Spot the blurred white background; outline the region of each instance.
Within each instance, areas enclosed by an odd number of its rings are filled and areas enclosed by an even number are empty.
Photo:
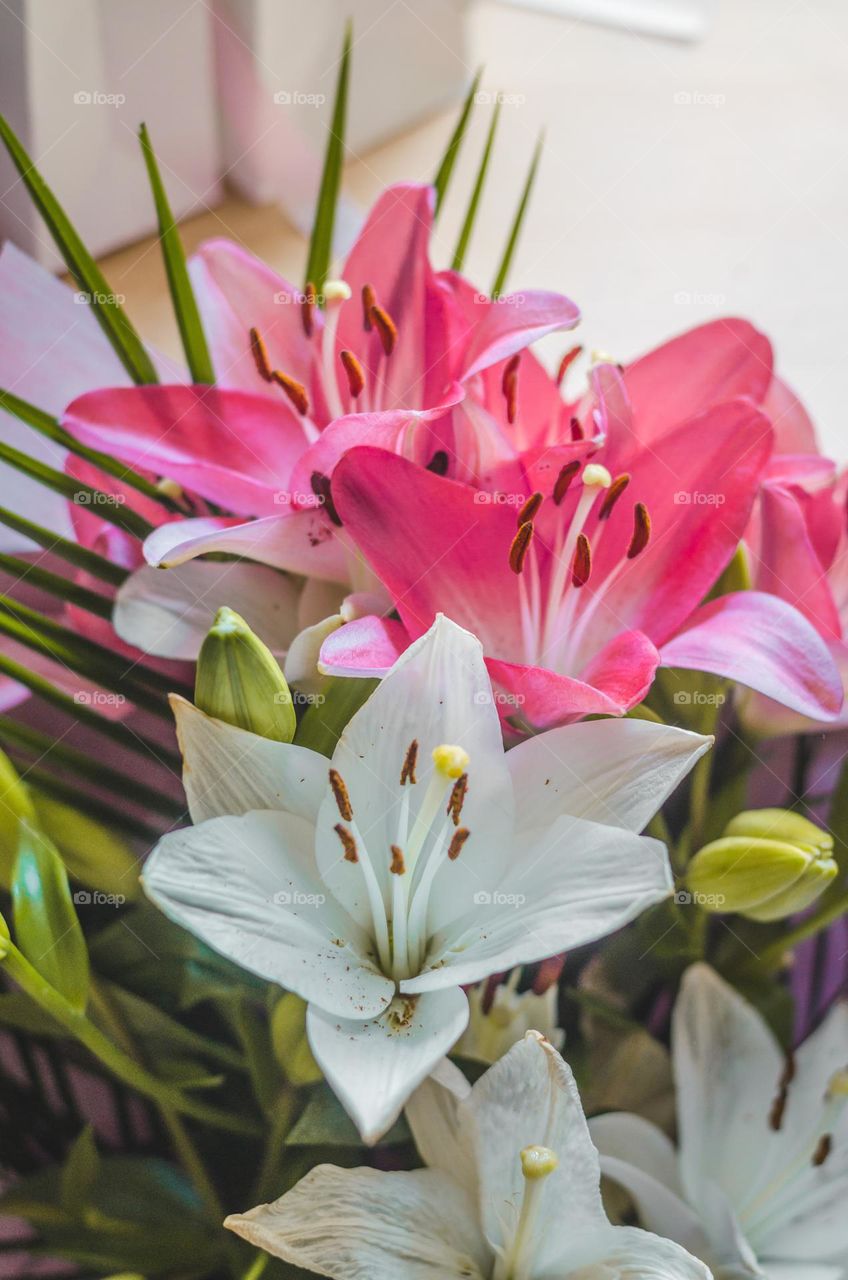
[[[452,252],[497,93],[503,102],[494,159],[466,270],[483,287],[490,285],[538,131],[547,130],[542,166],[510,284],[561,289],[584,309],[583,342],[624,359],[699,321],[727,313],[747,315],[771,335],[784,374],[809,404],[827,450],[848,462],[843,400],[848,257],[848,10],[843,0],[722,0],[703,39],[686,43],[649,34],[636,18],[659,4],[617,0],[617,11],[632,3],[634,29],[592,24],[554,11],[559,0],[529,0],[512,6],[491,0],[352,0],[277,0],[272,24],[239,25],[254,0],[183,0],[166,7],[161,32],[123,74],[136,87],[121,107],[68,104],[42,124],[32,150],[70,206],[87,167],[83,157],[93,114],[111,111],[131,164],[132,131],[151,88],[157,104],[156,141],[174,202],[184,209],[204,211],[184,224],[187,246],[208,235],[232,235],[296,279],[302,272],[303,239],[293,226],[308,205],[329,108],[344,12],[356,19],[352,93],[356,111],[345,187],[350,201],[342,231],[388,180],[430,178],[449,134],[460,94],[477,66],[484,64],[484,91],[433,249],[438,264]],[[167,351],[178,350],[157,255],[144,240],[106,259],[107,273],[145,335]],[[196,152],[186,154],[186,103],[205,102],[201,67],[209,52],[193,31],[201,18],[219,52],[223,24],[258,88],[255,98],[243,91],[231,61],[223,76],[238,110],[211,140],[201,121]],[[92,73],[74,65],[73,44],[43,22],[26,56],[86,89]],[[12,208],[15,238],[24,238],[19,191],[4,169],[2,206]],[[155,13],[144,0],[111,0],[110,9]],[[216,178],[222,168],[238,180],[238,191],[221,194]],[[57,3],[64,13],[82,0],[31,0],[41,14]],[[100,193],[109,199],[109,168],[97,171]],[[699,9],[697,0],[679,0],[679,14]],[[585,9],[594,0],[565,0],[565,9]],[[145,214],[141,187],[128,204]],[[119,186],[129,181],[116,163],[111,175]],[[286,92],[314,101],[284,102]]]

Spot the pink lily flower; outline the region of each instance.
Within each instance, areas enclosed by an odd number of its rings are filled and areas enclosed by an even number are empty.
[[[775,441],[768,419],[749,400],[735,399],[703,409],[678,426],[641,439],[637,414],[631,414],[624,380],[608,365],[594,372],[597,399],[570,445],[525,451],[525,485],[514,493],[488,495],[370,447],[350,451],[335,470],[332,498],[345,529],[391,594],[399,619],[373,617],[344,626],[325,641],[320,654],[324,670],[377,675],[442,611],[481,637],[503,709],[515,722],[541,729],[589,714],[622,714],[645,697],[659,664],[712,672],[754,688],[808,716],[831,720],[842,706],[841,685],[826,646],[802,613],[775,595],[742,591],[702,604],[741,541]],[[592,417],[604,433],[589,437]]]

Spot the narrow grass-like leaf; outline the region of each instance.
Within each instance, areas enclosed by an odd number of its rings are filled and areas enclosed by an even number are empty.
[[[106,620],[110,620],[112,615],[112,600],[81,585],[72,580],[44,569],[37,565],[8,554],[0,552],[0,570],[16,575],[18,579],[70,603]]]
[[[74,279],[85,294],[96,318],[113,348],[133,381],[138,384],[155,383],[158,379],[151,360],[138,334],[130,322],[116,296],[54,195],[36,168],[31,158],[4,117],[0,114],[0,137]]]
[[[54,774],[42,766],[26,767],[26,780],[35,790],[75,809],[128,839],[138,839],[149,845],[156,842],[162,834],[161,829],[128,812],[125,807],[117,808],[98,797],[80,791],[79,787]]]
[[[64,1211],[75,1216],[82,1217],[100,1169],[100,1161],[94,1139],[92,1127],[87,1125],[72,1145],[60,1174],[60,1204]]]
[[[500,112],[500,99],[496,104],[468,207],[450,268],[455,271],[462,271],[468,246],[475,222],[488,170]]]
[[[84,445],[63,428],[56,418],[7,391],[0,388],[0,408],[7,410],[40,434],[93,465],[149,498],[159,503],[169,511],[177,513],[184,513],[179,504],[162,492],[154,483],[139,475],[124,463],[108,454]]]
[[[186,808],[180,801],[171,799],[159,790],[125,774],[61,741],[55,741],[48,735],[10,716],[0,715],[0,740],[11,749],[27,752],[40,758],[48,756],[65,770],[72,772],[103,789],[114,792],[116,796],[145,806],[172,818],[182,817]]]
[[[72,899],[66,871],[56,847],[33,826],[25,825],[22,830],[20,846],[12,883],[13,914],[17,946],[43,978],[63,996],[75,1010],[82,1011],[87,1003],[89,980],[88,952]]]
[[[435,214],[437,215],[444,200],[460,149],[465,136],[482,74],[482,67],[477,70],[461,110],[457,123],[436,173],[433,184],[435,189]]]
[[[336,91],[324,164],[308,254],[305,282],[313,285],[320,292],[327,277],[332,255],[333,236],[343,163],[352,37],[351,25],[347,24],[336,86]]]
[[[529,202],[539,165],[544,137],[540,135],[535,148],[503,256],[491,289],[491,296],[496,299],[500,296],[510,268]]]
[[[80,506],[90,507],[102,519],[118,527],[142,541],[153,531],[153,527],[137,513],[110,495],[29,457],[28,455],[4,443],[0,443],[0,460]]]
[[[215,380],[212,362],[186,263],[184,251],[146,126],[143,122],[139,130],[139,137],[152,191],[157,218],[160,242],[174,311],[192,381],[197,384],[212,384]]]
[[[128,571],[103,557],[5,508],[0,507],[0,523],[29,539],[46,550],[55,554],[70,564],[113,586],[120,586],[128,575]]]
[[[94,641],[79,635],[52,619],[8,596],[0,594],[0,631],[65,665],[90,680],[123,695],[128,701],[169,721],[171,717],[167,702],[167,694],[173,690],[175,682],[160,673],[133,662]]]
[[[177,774],[181,771],[182,761],[180,756],[163,748],[120,722],[107,720],[84,701],[75,699],[48,680],[0,650],[0,673],[28,688],[35,695],[75,720],[86,724],[112,740],[148,758],[154,758]]]

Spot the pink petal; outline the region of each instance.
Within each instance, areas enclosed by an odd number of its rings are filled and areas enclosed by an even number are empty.
[[[320,650],[320,669],[330,675],[383,677],[411,642],[411,638],[401,623],[391,619],[374,616],[368,616],[350,622],[340,627],[325,639]]]
[[[826,574],[809,534],[801,502],[790,491],[775,485],[765,485],[762,493],[760,554],[756,574],[756,585],[759,590],[781,597],[800,610],[822,636],[841,639],[842,625]]]
[[[772,378],[773,356],[770,341],[745,320],[727,317],[696,327],[653,350],[625,368],[625,381],[633,412],[635,430],[644,444],[654,443],[668,430],[723,400],[744,396],[760,404],[765,397]]]
[[[776,440],[776,453],[817,453],[818,448],[814,426],[806,410],[792,389],[779,377],[773,376],[763,403],[763,409],[771,418]]]
[[[177,481],[187,489],[240,515],[273,514],[280,491],[286,490],[291,471],[309,441],[302,421],[286,403],[242,392],[199,386],[147,386],[94,391],[75,400],[64,413],[63,425],[82,442],[104,450],[131,464]]]
[[[572,301],[563,295],[552,292],[536,290],[502,297],[498,301],[480,299],[482,317],[471,336],[461,372],[457,375],[460,380],[467,379],[489,366],[506,359],[538,339],[556,331],[573,329],[580,321],[580,311]]]
[[[280,515],[247,522],[213,518],[171,522],[156,530],[145,542],[144,553],[149,564],[171,567],[209,552],[224,552],[276,568],[341,583],[347,581],[349,569],[340,540],[334,536],[334,528],[319,509],[297,511],[290,506]]]
[[[759,592],[737,592],[715,600],[696,611],[684,629],[661,648],[663,665],[710,672],[740,682],[793,710],[817,720],[832,720],[838,715],[843,703],[842,682],[827,646],[803,615],[782,599]]]

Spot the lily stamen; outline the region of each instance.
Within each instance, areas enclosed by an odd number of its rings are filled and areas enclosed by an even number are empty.
[[[507,420],[510,425],[515,422],[517,407],[517,379],[520,356],[520,352],[512,356],[507,362],[503,370],[501,386],[502,392],[506,401],[507,413]]]
[[[523,524],[534,519],[543,501],[543,496],[541,492],[535,492],[528,498],[519,510],[517,516],[517,526],[519,527]]]
[[[280,386],[299,413],[305,416],[309,414],[310,406],[308,394],[305,387],[300,382],[276,368],[271,373],[270,380]]]
[[[560,1163],[555,1152],[547,1146],[535,1145],[522,1149],[520,1156],[524,1188],[517,1226],[509,1249],[498,1262],[495,1272],[495,1280],[531,1280],[537,1248],[540,1236],[537,1230],[537,1221],[540,1208],[542,1187],[546,1178],[556,1171]]]
[[[627,558],[632,559],[639,555],[648,544],[651,534],[651,521],[647,507],[639,501],[634,508],[634,528],[630,544],[627,553]]]
[[[363,327],[365,331],[371,333],[373,326],[371,312],[377,300],[375,291],[371,285],[366,283],[362,288],[361,293],[363,316]]]
[[[610,487],[607,491],[598,512],[598,520],[603,521],[608,519],[612,512],[615,505],[629,484],[631,478],[628,473],[623,473],[614,479]]]
[[[258,374],[267,382],[273,379],[273,370],[265,343],[257,328],[251,327],[249,331],[249,337],[251,350]]]
[[[574,587],[578,588],[584,586],[590,577],[592,564],[591,553],[591,546],[585,534],[581,532],[578,536],[573,559],[571,580]]]
[[[317,301],[315,284],[308,280],[305,285],[301,301],[301,319],[304,332],[307,338],[311,337],[314,331],[314,312]]]
[[[392,317],[378,304],[374,304],[371,308],[370,314],[372,322],[378,333],[385,357],[390,357],[394,350],[398,339],[398,331]]]
[[[568,371],[575,360],[579,357],[583,350],[582,345],[578,344],[567,351],[563,356],[559,365],[556,377],[557,386],[561,387]]]
[[[351,822],[353,818],[353,811],[348,790],[340,774],[334,769],[330,769],[328,775],[331,789],[341,817],[346,822]]]
[[[334,825],[334,830],[338,836],[342,845],[345,861],[356,864],[358,861],[358,853],[355,839],[349,830],[340,823]]]
[[[454,784],[448,803],[447,812],[452,819],[454,826],[458,827],[462,809],[468,789],[468,775],[464,773]]]
[[[344,349],[340,353],[340,360],[347,376],[349,389],[351,397],[355,399],[361,394],[365,385],[365,376],[362,366],[352,351]]]
[[[579,471],[582,464],[578,459],[574,461],[564,464],[559,473],[553,489],[553,497],[554,503],[558,506],[562,503],[569,489],[571,482]]]
[[[405,756],[400,776],[400,785],[404,787],[407,781],[413,784],[417,782],[415,772],[418,755],[419,745],[417,739],[413,739],[408,748]]]
[[[508,558],[510,567],[516,575],[521,575],[533,535],[534,529],[533,523],[529,521],[519,527],[510,547]]]

